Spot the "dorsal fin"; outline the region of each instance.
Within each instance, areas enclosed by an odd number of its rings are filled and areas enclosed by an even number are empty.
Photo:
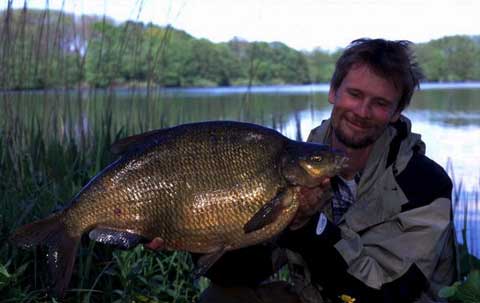
[[[145,145],[155,137],[166,131],[166,129],[159,129],[123,138],[117,141],[111,145],[110,150],[113,154],[120,155],[137,148]]]

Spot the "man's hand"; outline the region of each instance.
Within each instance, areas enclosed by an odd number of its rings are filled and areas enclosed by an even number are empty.
[[[156,238],[154,238],[151,242],[147,243],[144,244],[144,247],[148,249],[156,251],[163,250],[165,245],[164,240],[158,237]]]
[[[300,204],[296,214],[289,228],[292,230],[295,230],[300,228],[307,223],[311,216],[318,212],[319,210],[323,208],[328,200],[330,200],[325,197],[325,193],[329,191],[330,187],[330,178],[326,178],[317,186],[312,188],[304,187],[301,188],[299,194],[299,200]]]

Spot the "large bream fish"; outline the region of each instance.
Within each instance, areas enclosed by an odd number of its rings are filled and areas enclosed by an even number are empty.
[[[124,248],[129,248],[158,237],[163,240],[165,249],[187,251],[206,254],[203,262],[208,267],[225,251],[255,244],[267,240],[282,231],[291,221],[298,207],[298,194],[300,186],[315,187],[324,177],[336,174],[344,162],[345,158],[324,145],[293,141],[274,130],[257,125],[238,122],[217,121],[187,124],[129,137],[118,142],[111,148],[121,156],[97,175],[73,198],[71,206],[42,220],[20,227],[10,239],[17,245],[23,247],[45,244],[49,249],[48,258],[54,285],[54,293],[61,296],[68,285],[72,272],[77,248],[82,234],[89,232],[90,239]]]

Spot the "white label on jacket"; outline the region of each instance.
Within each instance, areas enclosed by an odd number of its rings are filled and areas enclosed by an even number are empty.
[[[316,229],[316,233],[317,235],[321,235],[325,229],[325,228],[327,224],[327,218],[324,214],[323,212],[320,214]]]

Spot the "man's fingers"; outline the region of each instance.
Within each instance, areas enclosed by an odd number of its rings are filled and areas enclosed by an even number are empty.
[[[148,249],[155,250],[160,250],[164,249],[165,243],[166,242],[162,239],[157,237],[158,238],[154,238],[151,242],[144,244],[144,247]]]
[[[327,197],[329,192],[330,184],[330,178],[325,178],[315,187],[311,188],[305,187],[301,187],[299,193],[299,202],[300,204],[296,214],[290,226],[291,229],[297,229],[305,224],[310,218],[310,217],[316,213],[325,206],[326,201],[328,201]]]
[[[325,178],[323,181],[322,179],[321,185],[323,188],[327,188],[330,187],[331,183],[330,185],[330,178],[329,177]]]
[[[298,218],[296,219],[290,224],[289,229],[291,230],[295,230],[299,229],[305,225],[309,220],[309,217],[305,218]]]

